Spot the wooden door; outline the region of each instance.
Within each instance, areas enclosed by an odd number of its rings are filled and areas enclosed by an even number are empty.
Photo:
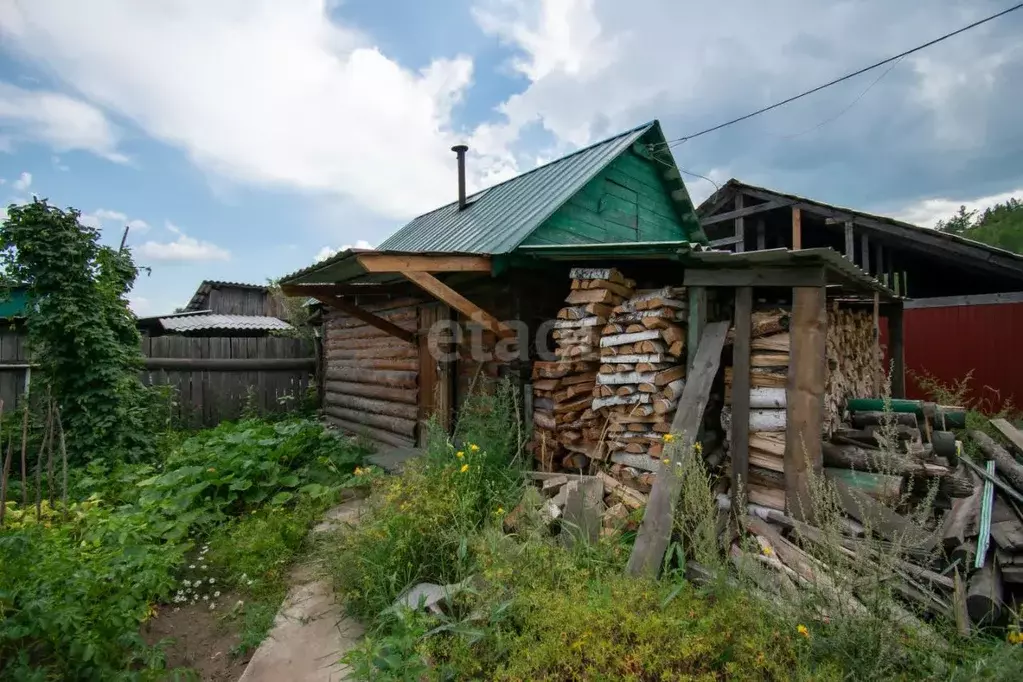
[[[417,438],[420,447],[426,446],[426,421],[435,415],[445,430],[450,430],[453,399],[453,362],[442,355],[451,352],[452,348],[443,341],[451,339],[450,328],[437,328],[437,323],[452,320],[451,308],[441,303],[430,303],[419,306],[419,422]],[[441,356],[437,357],[435,351],[440,351]]]

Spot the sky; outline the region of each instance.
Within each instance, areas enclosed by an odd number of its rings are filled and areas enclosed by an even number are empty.
[[[82,211],[82,221],[102,230],[104,242],[118,244],[125,227],[137,264],[147,267],[130,297],[138,315],[163,314],[185,304],[204,278],[258,283],[287,274],[347,246],[375,247],[412,217],[453,200],[457,188],[452,144],[467,143],[469,190],[485,187],[648,120],[657,118],[672,140],[757,109],[1004,9],[1011,0],[802,0],[697,2],[693,0],[210,0],[0,0],[0,205],[24,202],[35,196]],[[1023,130],[1018,116],[1023,79],[1023,10],[898,61],[892,69],[873,71],[762,116],[677,145],[672,150],[696,201],[730,178],[930,226],[964,204],[974,209],[1023,194]]]

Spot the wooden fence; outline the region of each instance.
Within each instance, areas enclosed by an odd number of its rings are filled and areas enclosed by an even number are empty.
[[[164,336],[142,339],[142,350],[147,359],[140,379],[147,385],[164,385],[172,387],[175,401],[174,414],[180,425],[192,428],[215,425],[221,421],[237,419],[248,405],[259,413],[291,410],[303,399],[313,378],[316,364],[313,343],[305,339],[271,337],[251,338],[198,338]],[[31,368],[28,362],[23,335],[13,332],[0,332],[0,397],[4,402],[5,411],[21,403],[27,378],[31,387]]]

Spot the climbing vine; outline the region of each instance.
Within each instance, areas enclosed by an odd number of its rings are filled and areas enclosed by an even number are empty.
[[[137,377],[142,366],[140,339],[126,296],[139,273],[128,250],[101,246],[99,230],[80,224],[78,210],[54,207],[37,198],[30,204],[9,207],[7,220],[0,227],[0,283],[8,291],[18,286],[26,290],[26,325],[32,362],[37,366],[32,375],[32,394],[48,390],[61,411],[70,458],[81,461],[102,457],[141,459],[151,450],[146,426],[149,396]]]

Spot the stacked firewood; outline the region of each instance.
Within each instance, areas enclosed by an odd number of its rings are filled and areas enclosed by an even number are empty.
[[[753,311],[751,325],[749,439],[749,473],[745,495],[750,501],[772,509],[785,510],[784,454],[786,443],[786,389],[789,360],[789,312],[775,308],[767,311]],[[731,436],[731,389],[734,373],[732,367],[725,367],[725,406],[722,412],[722,423],[727,441]]]
[[[602,329],[608,322],[613,309],[632,295],[635,284],[615,269],[574,268],[570,272],[571,290],[566,300],[567,306],[559,311],[553,332],[556,361],[536,361],[533,366],[534,416],[534,454],[546,471],[586,471],[592,459],[603,458],[600,444],[601,424],[591,406],[600,358],[599,345]]]
[[[661,289],[643,290],[614,308],[600,339],[601,362],[592,406],[594,411],[607,418],[606,444],[613,464],[612,475],[638,489],[649,489],[649,475],[642,472],[656,472],[663,445],[663,434],[670,432],[672,419],[684,386],[686,319],[685,289],[665,286]]]
[[[871,311],[838,307],[837,301],[829,308],[827,318],[826,355],[828,365],[825,392],[824,433],[830,434],[842,423],[842,412],[848,398],[879,395],[883,360],[875,334],[875,325]]]

